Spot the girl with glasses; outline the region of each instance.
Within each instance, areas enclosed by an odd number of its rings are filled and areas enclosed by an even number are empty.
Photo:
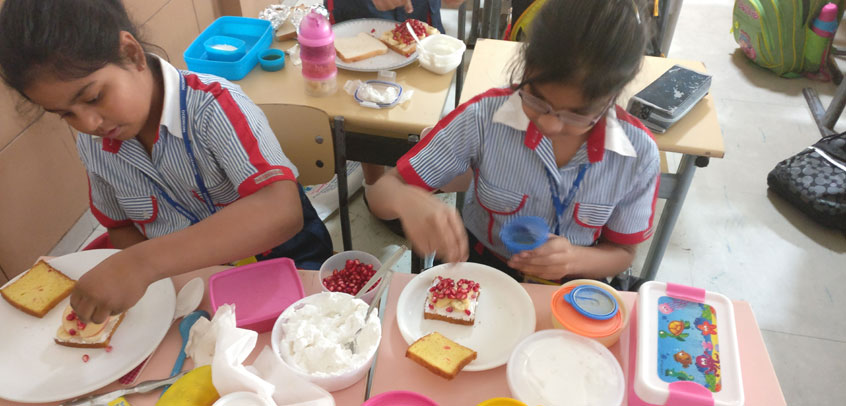
[[[435,252],[441,261],[468,261],[492,265],[519,280],[559,281],[576,277],[601,278],[617,275],[631,265],[636,245],[651,237],[660,170],[659,153],[650,133],[640,122],[615,104],[616,97],[640,69],[647,38],[634,0],[547,0],[530,27],[529,36],[512,68],[512,87],[491,89],[466,102],[441,120],[415,147],[398,162],[397,168],[367,191],[372,211],[383,218],[399,218],[409,239],[420,255]],[[536,249],[515,253],[508,252],[500,238],[501,227],[522,216],[541,217],[551,231],[548,240]],[[466,198],[461,215],[429,193],[434,190],[466,190]]]

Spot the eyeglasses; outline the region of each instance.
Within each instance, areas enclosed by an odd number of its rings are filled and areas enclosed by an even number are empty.
[[[584,115],[565,110],[555,111],[547,102],[520,88],[517,92],[526,106],[542,115],[553,115],[563,124],[571,127],[580,128],[587,128],[592,127],[599,122],[615,101],[615,97],[611,97],[598,115]]]

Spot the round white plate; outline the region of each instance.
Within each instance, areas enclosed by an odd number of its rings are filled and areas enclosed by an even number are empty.
[[[417,59],[418,54],[416,51],[408,57],[402,55],[389,49],[387,53],[360,61],[348,63],[342,60],[336,56],[336,64],[338,68],[354,71],[369,72],[377,72],[380,70],[391,70],[400,68],[409,65]],[[392,30],[398,22],[384,19],[356,19],[339,23],[332,26],[335,38],[355,37],[358,33],[362,32],[373,35],[378,39],[383,32]]]
[[[158,346],[170,327],[175,310],[175,291],[172,281],[168,278],[153,283],[139,302],[127,312],[124,319],[112,337],[110,344],[114,349],[108,353],[103,349],[66,347],[55,344],[53,338],[61,322],[62,313],[70,298],[64,299],[42,318],[31,316],[11,306],[7,301],[0,299],[0,320],[3,326],[0,338],[0,398],[22,402],[51,402],[77,397],[105,386],[116,380],[134,368]],[[48,260],[51,265],[73,279],[77,279],[100,262],[119,250],[91,250],[74,253]],[[91,357],[87,363],[82,360],[84,353]]]
[[[473,263],[442,264],[429,269],[420,274],[409,282],[401,293],[397,305],[397,323],[403,338],[409,344],[430,333],[436,331],[456,342],[477,352],[477,358],[465,367],[464,371],[480,371],[494,368],[506,364],[513,349],[522,339],[534,332],[536,323],[534,306],[529,295],[521,285],[502,271],[484,265]],[[479,283],[481,292],[476,312],[475,324],[471,326],[460,325],[437,320],[428,320],[423,318],[424,303],[433,280],[440,275],[454,279],[466,278]]]

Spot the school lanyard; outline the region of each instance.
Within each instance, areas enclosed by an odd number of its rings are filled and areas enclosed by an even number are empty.
[[[180,109],[181,131],[187,154],[192,164],[193,173],[203,199],[210,213],[214,214],[216,209],[209,193],[200,174],[199,166],[193,152],[192,144],[187,129],[187,121],[186,98],[187,91],[184,76],[180,73]],[[192,225],[199,222],[200,218],[191,212],[168,195],[162,187],[153,180],[153,184],[159,193],[165,200],[171,206],[190,221]]]
[[[554,233],[556,235],[560,235],[560,219],[571,203],[582,181],[587,170],[590,166],[590,163],[585,163],[580,165],[578,173],[564,201],[561,201],[559,195],[558,186],[551,172],[547,168],[546,173],[548,178],[554,207],[556,211]]]

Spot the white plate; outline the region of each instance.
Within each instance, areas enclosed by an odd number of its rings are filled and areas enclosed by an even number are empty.
[[[397,322],[401,333],[408,345],[425,335],[436,331],[453,340],[477,352],[477,358],[465,367],[464,371],[480,371],[495,368],[506,363],[513,349],[521,340],[535,331],[535,309],[530,297],[524,288],[507,274],[494,268],[474,263],[442,264],[429,269],[420,274],[409,282],[401,293],[397,305]],[[474,280],[480,284],[480,294],[476,314],[475,324],[471,326],[460,325],[437,320],[427,320],[423,318],[423,306],[433,280],[440,275],[457,280],[463,278]]]
[[[22,402],[51,402],[77,397],[105,386],[116,380],[134,368],[158,346],[170,327],[175,307],[175,291],[170,278],[153,283],[139,302],[129,310],[111,340],[112,351],[108,353],[103,349],[73,348],[55,344],[53,338],[61,322],[62,313],[70,299],[64,299],[42,318],[33,317],[13,307],[6,300],[0,300],[0,316],[3,326],[0,338],[0,398]],[[74,253],[49,260],[50,264],[72,278],[77,279],[100,262],[119,250],[92,250]],[[82,359],[84,354],[88,354],[90,358],[86,364]]]
[[[368,72],[376,72],[380,70],[391,70],[400,68],[409,65],[417,59],[418,54],[416,51],[408,57],[402,55],[389,49],[387,53],[360,61],[354,62],[345,62],[336,56],[336,64],[338,68],[355,71]],[[371,34],[377,38],[384,32],[392,30],[398,22],[384,19],[355,19],[336,24],[332,28],[336,39],[339,38],[354,37],[361,32]]]

